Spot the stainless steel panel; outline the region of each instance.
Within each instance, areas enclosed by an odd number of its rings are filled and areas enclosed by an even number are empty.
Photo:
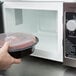
[[[64,27],[63,31],[64,29],[63,34],[64,32],[63,36],[64,34],[63,39],[63,44],[64,56],[64,60],[63,64],[71,67],[76,67],[76,28],[74,27],[73,22],[71,25],[69,30],[68,27],[69,25],[66,24],[70,21],[71,21],[75,20],[76,22],[76,3],[64,3],[64,10],[63,8],[64,12],[63,11],[64,16],[63,20],[65,20],[63,22],[64,26],[62,27]],[[70,30],[73,28],[75,28],[74,30]],[[76,24],[75,23],[75,25],[76,25]]]
[[[76,67],[76,59],[74,58],[64,58],[64,65],[72,67]]]

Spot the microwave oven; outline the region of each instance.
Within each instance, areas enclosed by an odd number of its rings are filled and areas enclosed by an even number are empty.
[[[62,44],[63,36],[63,2],[61,1],[20,1],[12,2],[7,1],[3,3],[3,11],[4,27],[4,31],[5,33],[10,32],[23,32],[32,34],[38,37],[39,38],[39,42],[36,46],[35,48],[36,48],[33,54],[30,55],[34,56],[47,59],[56,61],[63,62],[63,48]]]

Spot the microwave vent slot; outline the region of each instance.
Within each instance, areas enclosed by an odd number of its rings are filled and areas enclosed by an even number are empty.
[[[23,20],[22,9],[15,9],[15,24],[18,25],[23,24]]]

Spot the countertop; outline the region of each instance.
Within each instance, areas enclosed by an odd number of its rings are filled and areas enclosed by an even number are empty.
[[[10,67],[10,69],[4,71],[0,71],[0,76],[76,76],[76,68],[72,68],[64,66],[62,63],[58,62],[45,59],[34,57],[31,56],[27,57],[21,60],[23,61],[19,64],[15,64]]]

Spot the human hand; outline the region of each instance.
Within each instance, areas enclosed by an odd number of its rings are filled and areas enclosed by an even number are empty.
[[[16,59],[11,56],[8,52],[9,44],[10,43],[6,42],[5,43],[1,49],[0,50],[0,70],[5,70],[9,68],[12,64],[19,64],[21,61],[21,59]]]

